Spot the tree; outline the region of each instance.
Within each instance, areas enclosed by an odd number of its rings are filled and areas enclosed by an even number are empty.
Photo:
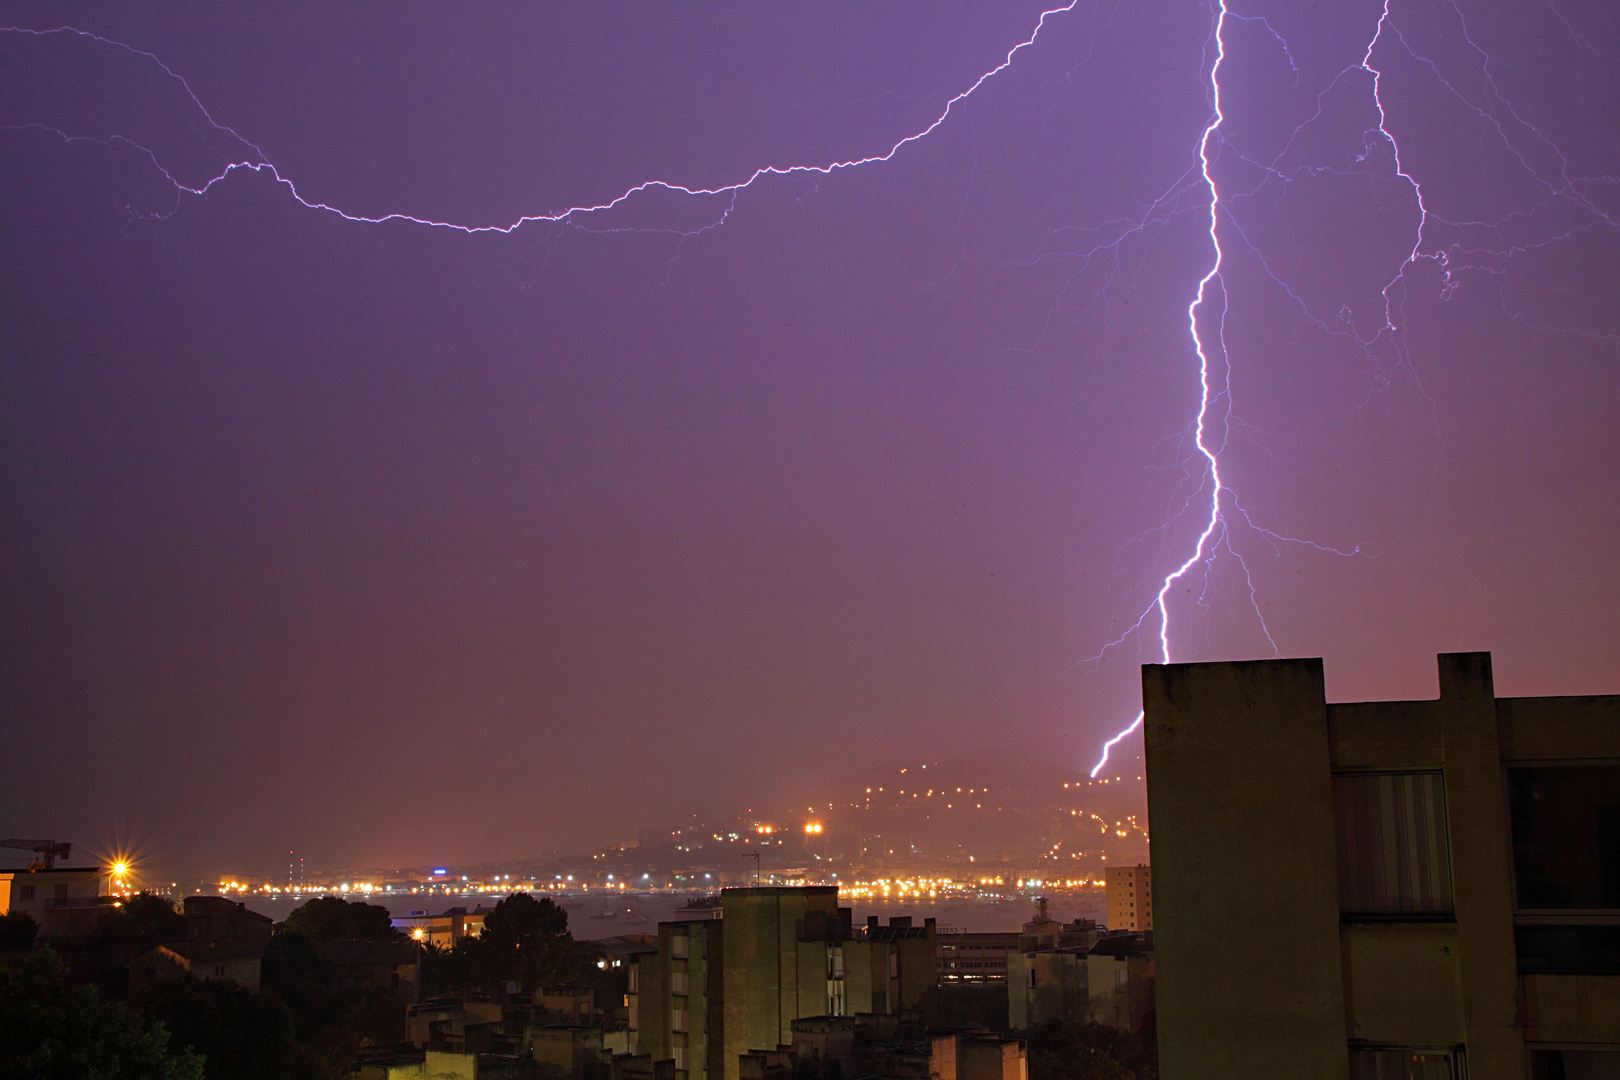
[[[142,952],[161,944],[186,940],[186,920],[166,898],[144,891],[116,906],[102,911],[98,917],[97,936],[103,944],[126,944]]]
[[[65,965],[55,951],[47,947],[35,951],[17,969],[0,969],[0,1080],[203,1080],[203,1059],[190,1051],[171,1052],[169,1035],[161,1023],[149,1022],[119,1005],[101,1002],[94,987],[69,987]]]
[[[31,948],[34,943],[38,930],[37,922],[26,912],[21,910],[8,912],[0,916],[0,951],[22,950]]]
[[[287,1075],[285,1061],[293,1047],[293,1022],[290,1009],[273,995],[253,994],[231,980],[198,980],[186,978],[164,981],[141,995],[140,1008],[146,1015],[160,1021],[171,1034],[171,1042],[201,1054],[205,1058],[204,1077],[208,1080],[283,1080]]]
[[[567,935],[567,912],[548,896],[537,900],[529,893],[521,892],[512,894],[500,901],[485,919],[483,933],[493,941],[515,945],[537,945],[542,942],[559,939]]]
[[[346,901],[336,897],[318,897],[308,901],[290,913],[284,925],[285,930],[301,934],[316,943],[338,940],[390,940],[401,936],[391,925],[391,916],[386,908],[357,901]]]
[[[1029,1080],[1158,1080],[1158,1061],[1156,1038],[1151,1028],[1136,1032],[1128,1032],[1097,1024],[1067,1024],[1053,1020],[1027,1031]]]
[[[537,899],[526,893],[513,893],[498,903],[486,918],[481,936],[461,939],[449,950],[431,950],[424,955],[423,980],[428,993],[477,988],[493,990],[506,981],[518,982],[526,991],[549,982],[576,981],[588,972],[588,960],[567,929],[567,912],[548,897]]]

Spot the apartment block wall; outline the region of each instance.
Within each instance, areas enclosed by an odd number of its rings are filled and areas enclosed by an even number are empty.
[[[1352,1053],[1365,1069],[1376,1054],[1423,1054],[1469,1080],[1520,1080],[1548,1054],[1604,1052],[1620,1063],[1620,972],[1527,971],[1515,936],[1540,925],[1610,924],[1619,909],[1568,912],[1518,909],[1509,788],[1524,769],[1620,764],[1620,697],[1496,699],[1488,653],[1439,656],[1438,700],[1325,704],[1319,660],[1146,667],[1143,671],[1149,800],[1153,832],[1159,1039],[1164,1080],[1269,1075],[1344,1076]],[[1377,888],[1403,890],[1397,902],[1367,903],[1364,892],[1376,878]]]
[[[723,983],[723,1080],[740,1080],[740,1056],[754,1049],[770,1050],[792,1043],[791,1020],[825,1012],[826,976],[823,966],[800,974],[798,943],[806,916],[813,912],[824,921],[838,920],[837,887],[727,889],[722,891],[724,968]]]

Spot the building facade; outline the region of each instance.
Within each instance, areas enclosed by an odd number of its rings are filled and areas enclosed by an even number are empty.
[[[1018,950],[1019,933],[1013,932],[976,932],[937,930],[937,965],[939,982],[946,985],[963,984],[1000,983],[1007,979],[1009,956]]]
[[[1153,929],[1153,917],[1151,883],[1151,870],[1147,865],[1139,864],[1131,867],[1110,867],[1105,870],[1106,923],[1109,929],[1139,932]]]
[[[21,912],[31,916],[42,937],[73,936],[93,932],[101,905],[111,901],[104,893],[107,873],[99,868],[37,867],[33,869],[0,870],[0,913]]]
[[[852,924],[850,909],[837,907],[837,887],[741,887],[723,890],[722,918],[693,919],[659,924],[658,952],[635,957],[626,998],[636,1055],[647,1055],[654,1064],[672,1060],[675,1080],[739,1080],[743,1059],[753,1053],[770,1055],[795,1044],[794,1022],[810,1018],[839,1018],[867,1014],[890,1015],[914,1008],[939,979],[934,920],[913,927],[910,918],[894,917],[886,927],[873,918],[861,927]]]
[[[1158,1041],[1164,1080],[1267,1076],[1516,1080],[1620,1075],[1620,697],[1496,698],[1488,653],[1439,657],[1439,700],[1327,704],[1321,660],[1148,666],[1143,669],[1147,779],[1155,878]]]

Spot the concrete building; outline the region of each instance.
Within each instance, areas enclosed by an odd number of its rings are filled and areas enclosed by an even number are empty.
[[[767,1056],[749,1060],[751,1070],[774,1068],[772,1054],[795,1043],[793,1022],[804,1018],[888,1014],[916,1008],[924,993],[938,983],[937,950],[933,919],[914,927],[908,917],[894,917],[886,927],[873,918],[865,926],[852,926],[850,909],[837,907],[837,888],[816,886],[724,889],[721,919],[694,919],[660,924],[658,953],[637,957],[629,975],[628,1004],[635,1054],[674,1062],[674,1080],[739,1080],[742,1058],[756,1051]]]
[[[652,1062],[671,1061],[680,1080],[716,1080],[724,1074],[723,1062],[725,1017],[722,1005],[724,942],[723,920],[704,919],[659,924],[657,953],[635,955],[628,973],[629,991],[627,995],[633,1054],[648,1056]]]
[[[1108,867],[1105,871],[1106,926],[1110,929],[1136,932],[1153,930],[1153,917],[1150,867],[1141,864],[1131,867]]]
[[[1156,971],[1153,947],[1153,932],[1112,934],[1098,941],[1085,958],[1088,1019],[1093,1022],[1126,1031],[1140,1030],[1154,1011]]]
[[[815,1016],[850,1016],[864,1013],[893,1014],[916,1007],[925,991],[937,984],[937,946],[933,918],[916,928],[907,917],[894,917],[885,927],[873,916],[861,929],[852,926],[850,909],[838,908],[836,886],[725,889],[722,893],[724,953],[723,996],[723,1080],[739,1080],[739,1057],[752,1050],[769,1051],[793,1044],[792,1020]]]
[[[1008,1027],[1014,1030],[1026,1030],[1052,1020],[1084,1024],[1092,1018],[1087,977],[1087,948],[1054,949],[1013,953],[1008,959]]]
[[[0,870],[0,913],[21,912],[28,914],[39,928],[40,937],[76,936],[94,931],[100,906],[110,900],[103,894],[107,873],[101,868],[36,867],[31,869],[25,868]]]
[[[261,953],[247,946],[234,941],[186,941],[161,945],[132,959],[129,964],[130,990],[138,992],[170,979],[189,976],[198,980],[229,980],[256,994],[260,990],[261,972]]]
[[[1498,699],[1494,692],[1488,653],[1441,655],[1438,700],[1327,704],[1320,659],[1148,667],[1143,670],[1147,783],[1153,846],[1159,1054],[1164,1080],[1276,1077],[1537,1080],[1620,1074],[1620,697]]]
[[[188,941],[233,941],[263,955],[271,938],[274,920],[269,917],[247,909],[244,903],[217,896],[194,895],[186,897],[182,904]]]
[[[939,981],[945,985],[1002,982],[1008,979],[1008,956],[1018,950],[1019,934],[1015,932],[956,932],[937,930],[937,968]]]

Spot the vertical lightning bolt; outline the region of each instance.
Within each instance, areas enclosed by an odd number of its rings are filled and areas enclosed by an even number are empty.
[[[1156,627],[1160,662],[1173,663],[1171,594],[1201,566],[1204,579],[1201,606],[1212,590],[1215,559],[1232,559],[1240,567],[1259,629],[1275,651],[1247,565],[1231,543],[1234,527],[1263,536],[1275,546],[1285,542],[1339,555],[1359,554],[1276,533],[1257,524],[1222,476],[1221,455],[1238,416],[1234,413],[1225,329],[1231,298],[1224,279],[1223,235],[1243,260],[1252,254],[1268,281],[1283,291],[1309,326],[1359,348],[1388,384],[1387,357],[1410,372],[1403,310],[1409,270],[1427,262],[1441,274],[1441,297],[1450,295],[1463,271],[1499,274],[1501,262],[1590,229],[1620,233],[1620,222],[1583,192],[1582,183],[1613,183],[1613,176],[1572,177],[1570,159],[1506,101],[1492,74],[1493,61],[1470,34],[1457,0],[1437,0],[1432,10],[1454,14],[1458,38],[1478,55],[1484,90],[1448,80],[1437,61],[1415,52],[1392,14],[1393,0],[1375,0],[1379,14],[1365,49],[1318,96],[1318,113],[1295,129],[1296,136],[1321,115],[1325,93],[1343,81],[1367,80],[1375,121],[1365,131],[1356,169],[1385,168],[1411,190],[1418,218],[1409,251],[1403,241],[1390,262],[1399,264],[1382,289],[1382,318],[1359,330],[1345,308],[1334,318],[1311,310],[1245,231],[1245,199],[1258,195],[1233,180],[1224,200],[1216,169],[1222,153],[1258,169],[1270,181],[1286,186],[1296,174],[1337,171],[1326,166],[1286,167],[1281,152],[1268,165],[1245,157],[1225,123],[1221,79],[1232,25],[1257,24],[1282,48],[1298,81],[1299,71],[1282,35],[1260,16],[1228,11],[1228,0],[1204,0],[1211,19],[1205,48],[1207,117],[1196,145],[1196,159],[1136,218],[1072,230],[1096,245],[1087,250],[1042,249],[1038,259],[1112,257],[1117,273],[1124,237],[1147,234],[1181,212],[1208,212],[1208,264],[1184,308],[1199,388],[1196,412],[1181,436],[1177,464],[1186,470],[1176,498],[1186,497],[1165,523],[1195,520],[1201,526],[1186,558],[1158,564],[1167,571],[1133,623],[1092,660]],[[12,130],[35,129],[64,139],[127,144],[145,155],[173,187],[176,201],[202,196],[237,171],[267,175],[301,205],[359,224],[400,222],[470,233],[512,233],[529,224],[598,232],[664,232],[686,240],[724,225],[742,193],[773,178],[826,176],[887,162],[964,111],[965,102],[1035,45],[1056,18],[1079,8],[1079,0],[1042,10],[1031,32],[906,136],[868,153],[825,162],[760,166],[731,183],[704,186],[651,178],[602,199],[491,224],[438,220],[403,211],[366,216],[305,194],[253,143],[213,117],[183,77],[151,53],[80,29],[0,27],[0,34],[33,46],[58,41],[111,50],[155,66],[203,120],[190,124],[210,162],[193,175],[123,131],[84,133],[32,122],[11,125]],[[1447,220],[1443,201],[1428,199],[1392,130],[1383,95],[1382,48],[1403,50],[1496,137],[1543,196],[1534,208],[1496,221]],[[646,197],[673,196],[697,204],[707,223],[633,227],[615,223],[611,213]],[[1554,202],[1582,219],[1550,225],[1539,239],[1504,227],[1510,219],[1523,223]],[[1144,723],[1140,713],[1106,742],[1091,775],[1098,777],[1116,746]],[[1042,342],[1078,272],[1060,288],[1039,335]],[[1570,35],[1588,49],[1593,48],[1570,27]]]
[[[1219,75],[1225,55],[1225,25],[1229,14],[1224,0],[1219,0],[1213,32],[1214,57],[1209,72],[1211,115],[1199,138],[1198,155],[1203,184],[1207,185],[1209,230],[1212,259],[1208,270],[1200,279],[1187,308],[1188,330],[1198,368],[1200,398],[1194,425],[1193,445],[1203,461],[1203,478],[1198,492],[1209,489],[1208,516],[1191,554],[1163,578],[1153,603],[1131,631],[1139,628],[1148,615],[1156,612],[1159,626],[1158,634],[1162,663],[1171,663],[1170,620],[1167,598],[1178,581],[1207,557],[1206,553],[1222,527],[1221,496],[1223,489],[1219,457],[1209,443],[1209,420],[1213,400],[1210,355],[1200,328],[1199,310],[1211,299],[1212,289],[1220,292],[1221,316],[1224,320],[1225,296],[1221,275],[1224,255],[1218,230],[1221,208],[1219,187],[1211,171],[1210,146],[1224,120]],[[1139,711],[1130,724],[1106,741],[1090,776],[1095,778],[1107,764],[1112,748],[1141,726],[1146,713]],[[1224,359],[1224,340],[1220,341]]]

